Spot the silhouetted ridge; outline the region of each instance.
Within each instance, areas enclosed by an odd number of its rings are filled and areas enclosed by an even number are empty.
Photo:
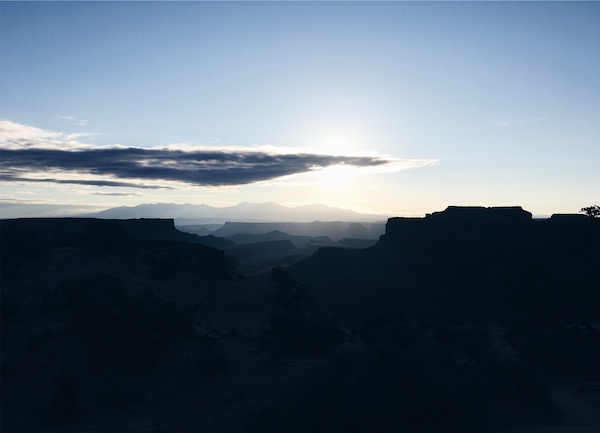
[[[20,219],[2,220],[1,224],[3,229],[13,229],[54,233],[63,236],[79,236],[99,231],[110,231],[117,232],[127,237],[150,240],[164,240],[183,241],[195,243],[202,243],[200,237],[191,234],[178,231],[175,227],[173,219],[146,219],[112,220],[89,218],[24,218]]]
[[[519,207],[469,207],[449,206],[446,210],[429,214],[424,218],[409,218],[399,217],[391,218],[387,221],[385,234],[381,239],[388,245],[397,241],[402,241],[419,233],[423,242],[430,238],[437,241],[446,238],[457,239],[460,235],[463,241],[471,237],[476,237],[478,242],[484,242],[492,246],[497,238],[504,237],[503,245],[509,242],[517,243],[525,237],[534,242],[533,236],[538,240],[553,238],[560,234],[565,235],[564,230],[569,232],[592,229],[599,226],[598,221],[581,214],[553,214],[550,219],[538,220],[532,219],[532,214]]]
[[[377,315],[394,308],[416,322],[451,322],[455,323],[504,322],[514,320],[524,320],[533,315],[543,315],[556,319],[578,321],[582,316],[599,317],[594,311],[599,308],[596,271],[600,254],[600,220],[579,215],[559,215],[543,220],[533,219],[531,214],[519,207],[488,208],[480,207],[450,207],[444,211],[418,218],[392,218],[388,220],[385,233],[376,245],[369,249],[353,251],[322,249],[305,261],[292,267],[295,276],[313,287],[321,300],[318,307],[327,313],[352,321],[359,313]]]
[[[468,246],[484,251],[489,249],[494,250],[507,248],[511,250],[518,246],[519,242],[533,226],[532,214],[519,207],[464,207],[450,206],[445,211],[429,214],[424,218],[390,218],[386,225],[386,233],[381,238],[381,244],[387,247],[421,250],[425,248],[430,248],[432,253],[436,251],[452,249],[454,254],[462,255],[472,253],[467,250]],[[508,239],[512,239],[511,243],[507,243]]]
[[[531,220],[532,214],[524,210],[520,206],[510,207],[472,207],[450,206],[441,212],[435,212],[427,216],[427,218],[442,219],[446,221],[467,222],[481,222],[485,221],[494,222],[504,222],[527,221]]]
[[[149,274],[156,279],[166,279],[174,277],[180,269],[202,276],[221,277],[229,278],[235,271],[235,260],[209,243],[232,243],[212,237],[204,237],[178,231],[175,227],[173,219],[153,219],[113,220],[82,218],[34,218],[27,219],[1,220],[0,225],[0,236],[2,244],[0,255],[3,267],[1,276],[5,279],[17,278],[27,260],[44,257],[51,257],[60,248],[78,248],[97,257],[105,257],[109,254],[142,258],[150,269]]]
[[[488,224],[508,224],[528,222],[532,221],[532,214],[524,210],[520,207],[469,207],[449,206],[446,210],[429,214],[424,218],[408,218],[400,217],[390,218],[386,226],[386,234],[390,234],[390,231],[394,231],[397,227],[401,227],[409,221],[416,222],[420,224],[449,223]]]
[[[555,221],[564,222],[577,222],[581,223],[585,221],[594,220],[583,214],[554,214],[551,216],[551,220],[557,222]]]

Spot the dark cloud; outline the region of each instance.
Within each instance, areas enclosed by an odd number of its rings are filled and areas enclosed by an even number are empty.
[[[109,196],[124,197],[145,196],[145,194],[129,193],[110,192],[106,193],[102,192],[93,192],[92,195],[103,196]]]
[[[31,148],[3,149],[0,153],[0,174],[3,181],[25,181],[69,183],[104,186],[121,186],[143,188],[157,188],[162,186],[149,186],[138,183],[102,180],[90,180],[71,178],[67,180],[54,178],[51,173],[61,173],[79,177],[83,173],[99,177],[108,177],[125,180],[141,179],[155,182],[160,181],[175,181],[202,186],[242,185],[277,178],[282,176],[306,172],[341,164],[357,167],[381,166],[393,162],[382,158],[362,156],[339,156],[304,153],[300,154],[274,154],[266,152],[245,151],[189,151],[166,149],[114,148],[66,150]],[[48,173],[48,177],[44,179],[30,178],[32,173]]]
[[[129,182],[108,181],[97,179],[73,179],[43,178],[34,178],[23,176],[19,176],[11,174],[3,174],[1,180],[4,181],[25,182],[42,183],[76,184],[82,185],[99,186],[122,187],[149,189],[173,189],[171,188],[162,186],[146,185],[141,185],[137,183]],[[1,169],[0,172],[4,172]]]

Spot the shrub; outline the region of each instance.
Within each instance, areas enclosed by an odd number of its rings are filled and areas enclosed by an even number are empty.
[[[304,306],[311,306],[315,304],[317,298],[314,292],[309,289],[306,285],[295,280],[290,273],[281,267],[274,267],[271,273],[271,277],[273,289],[273,300],[278,306],[290,314],[300,316],[304,316]]]

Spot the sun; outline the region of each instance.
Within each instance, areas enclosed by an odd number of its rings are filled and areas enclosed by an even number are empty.
[[[350,154],[353,149],[354,151],[354,145],[353,141],[343,134],[331,134],[323,139],[322,143],[319,147],[324,151],[322,152],[332,155],[346,155]]]
[[[356,167],[353,167],[345,165],[337,165],[335,166],[327,167],[315,173],[318,181],[321,186],[334,187],[349,187],[352,183],[353,178],[356,174]]]
[[[336,128],[323,132],[316,141],[316,149],[318,153],[334,156],[353,156],[358,155],[356,137],[356,131],[344,128]],[[355,173],[357,168],[347,165],[342,164],[324,168],[315,173],[320,185],[337,188],[348,187]]]

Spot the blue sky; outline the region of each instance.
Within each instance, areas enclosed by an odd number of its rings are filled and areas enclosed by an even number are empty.
[[[285,205],[321,203],[364,211],[416,216],[452,205],[520,205],[536,214],[575,212],[600,200],[600,2],[156,2],[146,3],[128,2],[1,2],[0,9],[0,199],[13,202],[113,206],[154,202],[203,203],[226,206],[243,201],[276,201]]]

